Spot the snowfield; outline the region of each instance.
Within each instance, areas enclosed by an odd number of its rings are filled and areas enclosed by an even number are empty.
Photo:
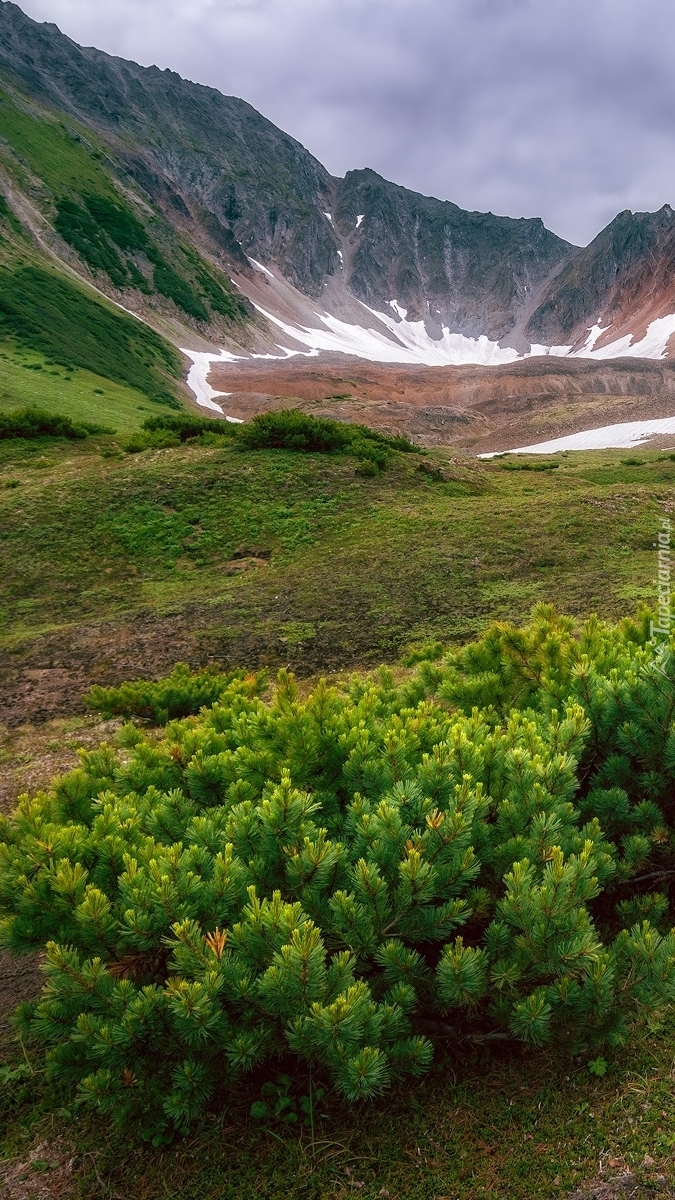
[[[270,358],[304,354],[315,356],[321,352],[342,353],[375,362],[442,366],[477,365],[488,366],[504,364],[527,358],[545,356],[603,359],[622,357],[664,358],[669,338],[675,333],[675,314],[654,320],[641,340],[636,343],[627,335],[599,349],[594,346],[605,329],[597,325],[590,330],[585,345],[574,352],[571,346],[548,346],[533,344],[528,354],[520,354],[513,347],[501,346],[484,335],[474,338],[452,332],[444,325],[440,338],[431,338],[423,321],[407,321],[407,311],[394,299],[389,302],[392,314],[362,306],[389,334],[371,326],[345,322],[327,312],[314,314],[318,324],[309,326],[286,322],[258,304],[254,307],[290,340],[307,348],[304,352],[279,344],[280,355],[265,355]],[[256,266],[270,276],[268,269],[251,259]]]
[[[518,352],[512,348],[502,348],[484,336],[472,340],[460,334],[452,334],[445,328],[441,339],[437,341],[429,336],[422,321],[412,322],[364,307],[394,335],[390,337],[379,330],[345,322],[327,313],[315,315],[322,325],[314,327],[289,324],[256,304],[259,311],[291,340],[307,347],[307,351],[295,351],[280,345],[284,357],[294,354],[308,353],[314,357],[321,351],[343,353],[374,362],[447,366],[448,365],[509,363],[519,358]]]
[[[231,393],[220,393],[215,391],[208,382],[208,376],[213,364],[219,362],[229,362],[236,361],[238,357],[225,350],[221,350],[217,355],[185,349],[181,349],[182,353],[193,361],[187,376],[187,385],[193,393],[197,403],[201,406],[224,415],[223,409],[216,401],[227,397]],[[235,423],[243,423],[237,418],[226,416],[226,420]]]
[[[513,449],[507,452],[515,454],[552,454],[564,451],[617,448],[629,448],[643,444],[655,435],[675,434],[675,417],[641,421],[620,423],[596,428],[551,440]],[[490,458],[502,452],[493,452],[477,455],[481,458]]]

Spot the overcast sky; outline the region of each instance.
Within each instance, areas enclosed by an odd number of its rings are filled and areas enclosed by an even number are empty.
[[[305,145],[335,175],[367,165],[400,184],[475,209],[517,216],[539,215],[552,230],[578,244],[586,244],[620,209],[657,209],[667,201],[675,206],[675,5],[672,0],[18,0],[34,19],[54,21],[74,40],[147,64],[156,64],[245,99]]]

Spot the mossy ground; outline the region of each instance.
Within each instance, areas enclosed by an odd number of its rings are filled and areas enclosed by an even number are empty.
[[[622,451],[568,455],[556,471],[504,471],[503,461],[444,463],[442,480],[420,471],[418,455],[397,455],[390,469],[371,479],[355,473],[353,460],[337,455],[242,450],[223,442],[123,455],[113,438],[100,437],[75,445],[55,442],[7,443],[0,447],[0,618],[4,645],[85,621],[122,620],[140,612],[158,617],[191,608],[210,657],[245,666],[249,656],[291,661],[303,674],[396,658],[409,644],[433,638],[448,642],[471,637],[494,618],[519,619],[538,601],[550,600],[569,613],[617,617],[654,598],[655,540],[658,519],[672,507],[675,461],[656,452],[645,452],[643,465],[625,465]],[[129,407],[129,420],[145,412]]]
[[[380,477],[360,477],[347,457],[260,451],[243,453],[231,445],[207,444],[123,455],[114,437],[95,437],[80,443],[4,443],[0,448],[1,562],[4,648],[47,644],[48,631],[69,631],[88,621],[110,621],[112,629],[142,613],[151,628],[170,618],[192,628],[194,654],[232,662],[291,662],[303,675],[395,659],[414,642],[467,639],[494,618],[521,619],[538,599],[554,601],[562,611],[616,617],[632,612],[640,600],[653,603],[656,523],[674,508],[675,461],[655,451],[642,451],[636,464],[624,450],[566,455],[554,472],[504,471],[505,460],[460,461],[447,454],[399,456]],[[604,1078],[593,1077],[587,1063],[505,1050],[441,1056],[426,1081],[365,1108],[346,1109],[330,1096],[321,1104],[313,1134],[297,1126],[260,1127],[248,1114],[263,1080],[220,1108],[187,1140],[157,1152],[132,1139],[123,1142],[107,1123],[69,1117],[68,1098],[49,1091],[37,1062],[9,1077],[4,1089],[4,1177],[9,1196],[43,1196],[230,1199],[316,1200],[357,1195],[367,1200],[519,1200],[565,1196],[583,1181],[629,1168],[647,1185],[675,1186],[675,1024],[667,1014],[660,1029],[638,1029],[630,1046],[608,1060]],[[50,729],[50,753],[78,738],[67,725]],[[421,461],[441,465],[443,480],[417,469]]]

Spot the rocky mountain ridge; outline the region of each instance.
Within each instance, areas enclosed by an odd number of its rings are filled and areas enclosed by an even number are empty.
[[[321,353],[323,340],[294,340],[290,328],[314,326],[321,309],[355,328],[374,324],[379,342],[396,343],[406,322],[405,346],[423,342],[423,362],[454,362],[456,335],[471,342],[455,361],[471,361],[471,345],[487,339],[474,361],[508,361],[532,350],[613,355],[618,340],[618,352],[661,356],[675,327],[660,329],[656,344],[643,338],[652,323],[675,313],[675,215],[667,204],[657,214],[623,212],[585,248],[574,247],[547,229],[539,218],[518,219],[465,211],[450,202],[423,196],[387,181],[369,169],[352,170],[342,179],[333,178],[307,150],[244,101],[185,80],[172,71],[146,67],[76,44],[53,25],[34,22],[16,4],[0,0],[0,78],[16,91],[89,131],[102,144],[121,191],[128,186],[155,209],[179,239],[188,237],[231,274],[242,292],[283,324],[286,348]],[[256,262],[284,282],[287,303],[266,292]],[[278,328],[268,326],[267,348],[276,343]],[[212,342],[214,327],[195,325]]]

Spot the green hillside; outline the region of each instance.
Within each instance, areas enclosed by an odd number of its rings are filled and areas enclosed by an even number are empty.
[[[155,404],[180,406],[176,382],[184,372],[178,352],[151,325],[166,320],[217,336],[243,327],[251,311],[222,270],[207,260],[185,234],[177,233],[137,186],[127,180],[96,136],[61,113],[40,106],[0,81],[0,163],[7,180],[7,196],[0,192],[0,408],[31,402],[82,419],[103,421],[124,433],[138,426],[137,412],[153,412]],[[151,323],[143,323],[121,309],[119,302],[140,311]],[[36,209],[44,225],[38,242],[35,235]],[[67,263],[84,277],[81,285]],[[95,283],[98,293],[85,284],[87,279]],[[44,250],[47,241],[57,257]],[[108,304],[101,291],[118,303]]]
[[[2,341],[0,345],[0,415],[30,405],[83,422],[93,422],[113,428],[121,435],[137,430],[150,414],[166,412],[166,401],[151,399],[138,388],[113,381],[88,369],[72,366],[65,367],[37,352],[20,346],[14,341]]]

